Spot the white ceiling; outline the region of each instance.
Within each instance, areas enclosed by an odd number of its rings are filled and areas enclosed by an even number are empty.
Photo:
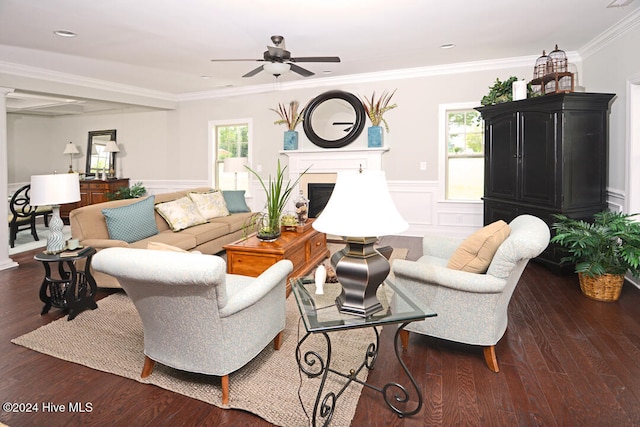
[[[566,52],[576,52],[640,7],[637,0],[624,7],[607,7],[611,0],[326,0],[0,0],[0,65],[19,65],[106,81],[174,95],[269,83],[275,78],[264,71],[251,78],[240,77],[263,62],[210,62],[214,58],[261,58],[272,35],[283,35],[293,56],[340,56],[342,63],[309,63],[299,64],[317,74],[309,79],[486,60],[540,55],[543,49],[552,50],[556,43]],[[280,77],[282,82],[306,80],[297,74],[288,73]],[[54,35],[55,29],[76,32],[77,37],[65,38]],[[456,44],[454,49],[440,49],[446,43]],[[73,102],[59,100],[67,109]],[[20,99],[21,104],[36,101]]]

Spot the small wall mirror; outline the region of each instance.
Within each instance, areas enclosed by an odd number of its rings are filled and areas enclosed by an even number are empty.
[[[338,90],[326,92],[311,100],[305,108],[303,125],[305,133],[311,142],[323,148],[339,148],[347,145],[355,140],[361,133],[364,127],[366,114],[360,100],[354,94]]]
[[[117,141],[116,136],[116,129],[110,130],[92,131],[88,132],[88,140],[86,166],[86,175],[91,176],[98,175],[104,171],[108,172],[111,169],[115,170],[115,162],[116,158],[115,153],[106,152],[106,146],[109,141]]]

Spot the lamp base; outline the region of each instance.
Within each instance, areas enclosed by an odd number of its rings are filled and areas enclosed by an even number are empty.
[[[52,205],[52,215],[49,221],[49,235],[47,239],[47,244],[45,252],[47,254],[56,254],[64,251],[66,246],[63,230],[64,224],[60,216],[60,205]]]
[[[376,296],[377,288],[387,277],[390,271],[389,261],[377,251],[373,246],[377,239],[376,237],[355,238],[346,237],[347,245],[344,249],[334,254],[330,260],[334,268],[339,282],[342,286],[342,292],[336,299],[336,304],[340,312],[346,313],[363,317],[367,317],[383,309]]]

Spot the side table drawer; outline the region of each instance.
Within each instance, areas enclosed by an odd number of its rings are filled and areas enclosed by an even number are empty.
[[[320,254],[326,252],[326,234],[322,233],[318,233],[310,238],[307,244],[306,253],[307,251],[307,260],[311,260]]]
[[[235,274],[256,277],[283,258],[280,256],[273,254],[258,253],[234,252],[229,251],[227,254],[227,265],[229,274]]]

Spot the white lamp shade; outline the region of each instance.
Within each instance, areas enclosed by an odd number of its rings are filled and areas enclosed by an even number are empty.
[[[62,174],[42,175],[31,176],[30,204],[34,206],[57,205],[76,202],[80,200],[79,177],[77,173],[66,173]]]
[[[264,63],[263,69],[267,72],[275,76],[283,74],[289,71],[290,69],[290,65],[285,63],[273,62],[269,62],[265,64]]]
[[[116,141],[111,140],[109,141],[108,141],[105,148],[105,152],[110,152],[110,153],[114,152],[118,152],[120,151],[116,142]]]
[[[225,158],[224,161],[223,171],[226,173],[234,173],[249,172],[245,167],[247,164],[247,157],[231,157],[229,158]]]
[[[71,142],[67,143],[69,144],[66,144],[63,154],[78,154],[79,152],[79,151],[75,145]]]
[[[363,170],[365,171],[346,171],[338,172],[336,184],[327,205],[320,215],[313,223],[313,228],[321,232],[342,236],[353,237],[375,237],[400,233],[408,228],[408,224],[401,216],[397,210],[389,192],[384,172]]]

